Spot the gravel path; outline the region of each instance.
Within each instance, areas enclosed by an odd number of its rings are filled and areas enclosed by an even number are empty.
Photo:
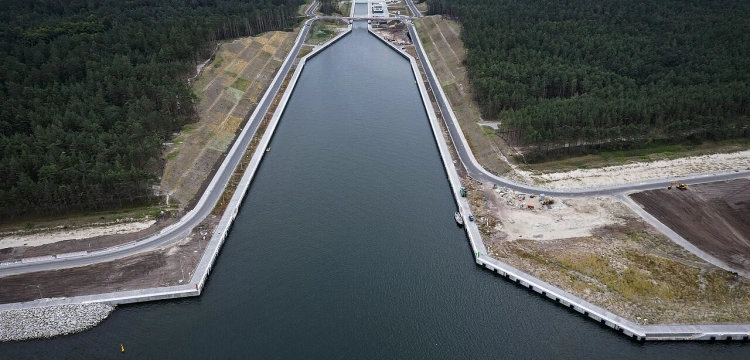
[[[5,341],[45,338],[74,333],[88,329],[96,325],[106,318],[116,307],[105,304],[93,303],[91,304],[75,304],[16,310],[0,312],[0,342]]]

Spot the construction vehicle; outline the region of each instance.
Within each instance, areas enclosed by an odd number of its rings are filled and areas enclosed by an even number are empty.
[[[688,185],[685,184],[678,181],[674,181],[669,184],[668,189],[670,189],[674,186],[681,190],[686,190],[688,189]]]
[[[541,205],[551,205],[555,204],[555,200],[551,198],[546,198],[542,201],[539,201],[543,204]]]

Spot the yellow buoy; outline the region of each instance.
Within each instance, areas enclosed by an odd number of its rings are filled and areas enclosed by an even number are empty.
[[[124,353],[125,351],[124,347],[121,343],[121,352]]]

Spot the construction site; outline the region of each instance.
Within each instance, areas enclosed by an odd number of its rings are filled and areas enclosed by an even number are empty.
[[[642,325],[699,323],[704,324],[729,323],[747,323],[750,319],[750,280],[719,268],[699,258],[668,238],[614,197],[553,198],[539,194],[521,193],[505,188],[464,178],[463,182],[475,221],[482,235],[489,255],[612,312]],[[656,190],[632,195],[635,199],[666,224],[685,236],[702,249],[734,266],[746,266],[750,248],[747,236],[750,232],[748,225],[742,223],[743,215],[748,213],[750,180],[744,179],[738,181],[690,186],[687,190],[679,190],[676,185],[671,189]]]
[[[695,246],[738,270],[750,271],[750,220],[750,179],[739,179],[730,181],[692,185],[681,189],[679,183],[664,189],[647,191],[633,194],[630,197],[656,218]]]

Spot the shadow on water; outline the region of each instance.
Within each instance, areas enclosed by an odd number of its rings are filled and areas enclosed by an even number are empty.
[[[121,342],[127,348],[126,356],[141,358],[387,358],[417,358],[634,359],[653,358],[668,359],[747,358],[747,344],[663,343],[636,343],[474,266],[465,234],[452,222],[455,206],[408,62],[367,33],[360,23],[353,33],[309,61],[303,73],[265,158],[201,298],[123,306],[99,326],[87,332],[54,339],[0,344],[0,358],[107,358],[118,356]]]

